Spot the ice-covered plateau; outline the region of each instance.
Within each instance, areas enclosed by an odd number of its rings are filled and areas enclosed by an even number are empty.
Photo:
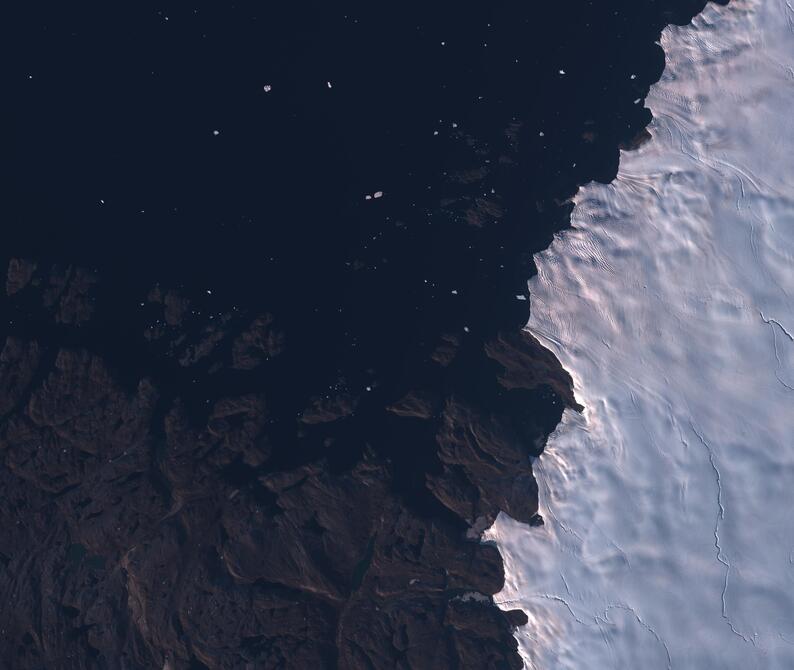
[[[558,235],[549,249],[537,256],[538,275],[531,281],[530,331],[552,350],[573,377],[577,399],[587,409],[580,415],[569,410],[535,465],[545,526],[531,529],[502,515],[485,538],[499,543],[508,579],[497,600],[505,608],[524,607],[531,622],[517,633],[527,668],[794,668],[794,113],[794,6],[785,0],[734,0],[726,7],[711,5],[688,26],[668,28],[661,37],[668,65],[646,101],[655,118],[649,128],[652,139],[635,151],[622,153],[618,177],[610,185],[588,184],[576,196],[571,229]]]

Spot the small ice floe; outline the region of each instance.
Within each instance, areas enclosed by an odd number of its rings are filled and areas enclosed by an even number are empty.
[[[469,333],[470,331],[469,327],[468,326],[464,326],[463,328],[464,332]]]
[[[560,75],[564,75],[567,73],[562,69],[560,69],[559,72]]]
[[[526,301],[526,299],[527,299],[525,295],[518,294],[517,296],[516,294],[516,299],[522,301]]]
[[[218,136],[220,132],[221,131],[217,130],[218,129],[212,131],[213,136]]]
[[[100,198],[99,203],[103,205],[105,204],[105,201],[102,199],[101,200]]]
[[[327,81],[326,84],[328,89],[331,89],[332,87],[332,83],[329,81]]]
[[[383,197],[384,193],[383,191],[377,191],[372,194],[366,194],[364,197],[365,200],[379,199]]]
[[[630,78],[631,80],[635,80],[637,75],[635,74],[631,74]]]
[[[263,87],[264,92],[266,92],[267,93],[272,91],[272,85],[269,84],[265,84]]]
[[[458,295],[458,291],[456,289],[452,289],[454,290],[451,290],[451,294],[454,295]]]
[[[540,131],[539,134],[540,137],[544,137],[545,135],[546,134],[542,131]]]
[[[634,103],[635,105],[640,103],[642,99],[640,98],[638,98],[634,100]]]

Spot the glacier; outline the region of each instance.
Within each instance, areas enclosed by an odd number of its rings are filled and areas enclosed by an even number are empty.
[[[622,152],[618,175],[611,184],[587,184],[576,194],[571,228],[558,234],[549,248],[535,257],[538,273],[530,282],[531,315],[527,328],[552,351],[571,374],[582,415],[568,409],[535,465],[545,526],[532,529],[502,514],[484,538],[497,544],[505,560],[506,586],[494,599],[505,609],[524,608],[531,622],[516,632],[526,668],[794,668],[794,112],[794,7],[786,0],[734,0],[727,6],[710,5],[686,27],[668,27],[661,36],[667,67],[645,102],[652,112],[651,139],[634,151]]]

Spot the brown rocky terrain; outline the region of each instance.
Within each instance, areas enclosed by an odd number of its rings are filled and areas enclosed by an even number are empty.
[[[501,509],[526,522],[536,515],[537,501],[529,454],[522,446],[509,416],[453,396],[435,399],[431,392],[411,391],[388,407],[400,420],[430,425],[442,470],[426,474],[426,488],[451,514],[420,514],[406,506],[395,486],[390,461],[368,447],[351,468],[335,472],[322,457],[286,469],[273,462],[280,446],[268,430],[270,413],[267,392],[219,397],[209,403],[200,421],[177,395],[164,393],[151,377],[119,379],[103,356],[84,346],[69,345],[75,331],[87,325],[93,312],[91,289],[100,279],[80,268],[46,270],[24,260],[13,260],[8,270],[7,293],[39,308],[38,335],[8,337],[0,355],[0,476],[4,493],[0,507],[0,621],[0,666],[10,668],[372,668],[520,668],[511,629],[527,620],[521,611],[502,613],[490,600],[502,588],[503,574],[499,552],[465,530],[487,528]],[[501,384],[508,388],[554,387],[570,402],[569,379],[532,338],[503,336],[486,346],[486,353],[499,363]],[[256,317],[235,336],[220,326],[211,337],[216,346],[231,340],[231,368],[263,355],[275,356],[286,341],[273,333],[269,317]],[[335,438],[334,426],[356,411],[355,399],[344,394],[314,401],[293,423],[326,427],[327,439]],[[154,302],[164,306],[170,354],[182,365],[191,339],[177,329],[188,304],[174,293],[154,294]]]

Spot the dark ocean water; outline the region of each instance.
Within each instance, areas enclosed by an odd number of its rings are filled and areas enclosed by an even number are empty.
[[[426,363],[440,333],[470,328],[463,347],[479,351],[483,341],[501,329],[521,327],[527,320],[526,280],[533,272],[531,257],[565,221],[569,207],[559,205],[583,180],[610,180],[617,166],[617,143],[631,139],[650,119],[641,104],[634,104],[661,72],[664,56],[652,40],[665,22],[686,20],[703,2],[632,2],[504,3],[467,7],[448,2],[384,7],[363,3],[298,5],[137,3],[133,6],[27,4],[14,16],[10,97],[14,116],[4,204],[4,252],[92,266],[103,275],[117,338],[128,338],[145,318],[137,306],[151,285],[180,286],[205,313],[236,306],[276,313],[289,341],[278,384],[285,397],[320,393],[343,377],[349,386],[394,393],[393,386],[429,373]],[[462,212],[476,197],[493,204],[480,227],[468,225]],[[135,364],[139,343],[129,342],[122,363]],[[466,384],[476,390],[477,371],[465,369]],[[378,190],[385,193],[381,199],[364,200]]]
[[[456,395],[512,415],[520,435],[549,434],[562,414],[558,398],[548,390],[507,392],[494,381],[498,366],[482,354],[484,344],[501,332],[517,332],[528,320],[527,280],[534,272],[533,258],[569,220],[568,199],[582,182],[614,178],[620,143],[631,144],[651,118],[640,102],[663,69],[663,53],[655,42],[664,24],[688,21],[704,0],[518,3],[258,3],[23,3],[9,16],[11,65],[6,97],[13,116],[4,142],[3,255],[90,267],[100,276],[95,321],[78,329],[56,329],[51,338],[100,352],[129,383],[150,374],[168,398],[184,397],[198,417],[214,398],[256,390],[268,393],[274,456],[267,469],[292,467],[323,455],[341,473],[369,446],[392,459],[406,503],[429,515],[445,513],[425,489],[425,473],[439,470],[432,427],[399,421],[383,408],[416,386]],[[177,363],[161,342],[140,336],[157,318],[146,297],[154,285],[179,291],[191,304],[181,328],[193,334],[224,313],[271,313],[285,336],[285,352],[250,374],[214,368],[214,354],[189,369]],[[361,398],[353,419],[334,427],[338,448],[327,450],[327,429],[295,431],[295,419],[313,397],[343,391]],[[4,330],[41,336],[34,306],[4,302]],[[453,334],[460,344],[453,364],[442,369],[431,358],[444,334]],[[252,481],[258,472],[241,466],[227,475],[236,481]]]

